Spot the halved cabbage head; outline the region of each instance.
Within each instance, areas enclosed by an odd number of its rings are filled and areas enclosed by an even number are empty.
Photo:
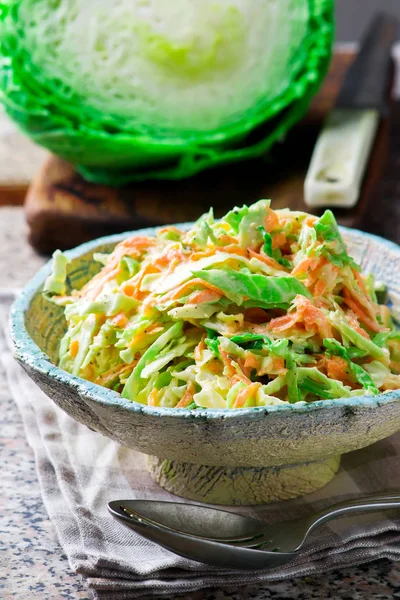
[[[330,55],[333,25],[333,0],[170,0],[55,0],[9,0],[0,4],[2,21],[0,86],[7,111],[35,141],[82,167],[89,178],[104,181],[151,177],[184,177],[209,166],[262,153],[300,117],[324,75]],[[273,127],[262,126],[274,116]],[[247,134],[260,128],[250,141]]]

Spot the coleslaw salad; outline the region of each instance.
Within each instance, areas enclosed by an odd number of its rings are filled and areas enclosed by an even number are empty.
[[[214,220],[212,211],[200,218],[188,232],[171,226],[161,229],[156,237],[134,236],[118,244],[110,255],[94,254],[101,271],[80,290],[71,290],[67,276],[68,259],[59,250],[54,254],[52,274],[46,280],[44,292],[51,301],[65,306],[67,331],[60,344],[59,367],[71,373],[114,390],[127,399],[150,405],[174,408],[244,408],[369,395],[400,388],[400,334],[394,327],[388,307],[377,302],[373,277],[361,275],[359,268],[348,254],[332,213],[328,210],[319,218],[305,213],[271,209],[269,201],[263,200],[249,207],[235,208],[219,221]]]

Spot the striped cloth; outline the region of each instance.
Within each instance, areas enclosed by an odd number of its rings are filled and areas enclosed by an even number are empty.
[[[56,530],[60,543],[73,569],[83,575],[97,600],[121,600],[189,593],[202,588],[255,584],[313,574],[383,558],[398,560],[400,556],[400,511],[389,511],[339,520],[317,531],[304,552],[293,562],[272,570],[256,571],[229,571],[206,566],[180,557],[142,538],[118,523],[107,513],[107,503],[112,500],[132,498],[180,500],[164,491],[153,482],[146,470],[144,455],[123,447],[76,422],[54,405],[35,385],[12,358],[6,315],[10,300],[3,297],[0,301],[0,357],[6,370],[9,391],[17,404],[23,420],[27,439],[33,450],[44,504]],[[362,494],[371,494],[400,488],[400,471],[398,467],[400,451],[400,433],[368,448],[343,456],[341,471],[325,488],[304,498],[268,505],[233,510],[271,522],[282,521],[311,513],[334,502]]]

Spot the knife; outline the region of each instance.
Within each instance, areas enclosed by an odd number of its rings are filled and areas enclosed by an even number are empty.
[[[362,42],[357,56],[347,72],[334,106],[327,119],[316,143],[305,181],[304,194],[306,204],[311,207],[328,206],[353,207],[358,201],[362,181],[381,117],[387,115],[389,110],[387,99],[392,67],[391,50],[399,35],[399,21],[394,17],[385,13],[379,13],[374,19]]]

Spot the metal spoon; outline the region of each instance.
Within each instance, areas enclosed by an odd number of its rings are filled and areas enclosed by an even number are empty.
[[[142,500],[123,500],[110,502],[108,506],[110,512],[117,520],[146,538],[182,556],[211,565],[242,569],[253,569],[273,567],[292,560],[300,551],[310,533],[325,522],[351,513],[382,510],[392,508],[400,508],[400,495],[384,494],[377,496],[370,496],[338,503],[310,516],[282,523],[267,525],[261,521],[211,507],[193,504]]]

